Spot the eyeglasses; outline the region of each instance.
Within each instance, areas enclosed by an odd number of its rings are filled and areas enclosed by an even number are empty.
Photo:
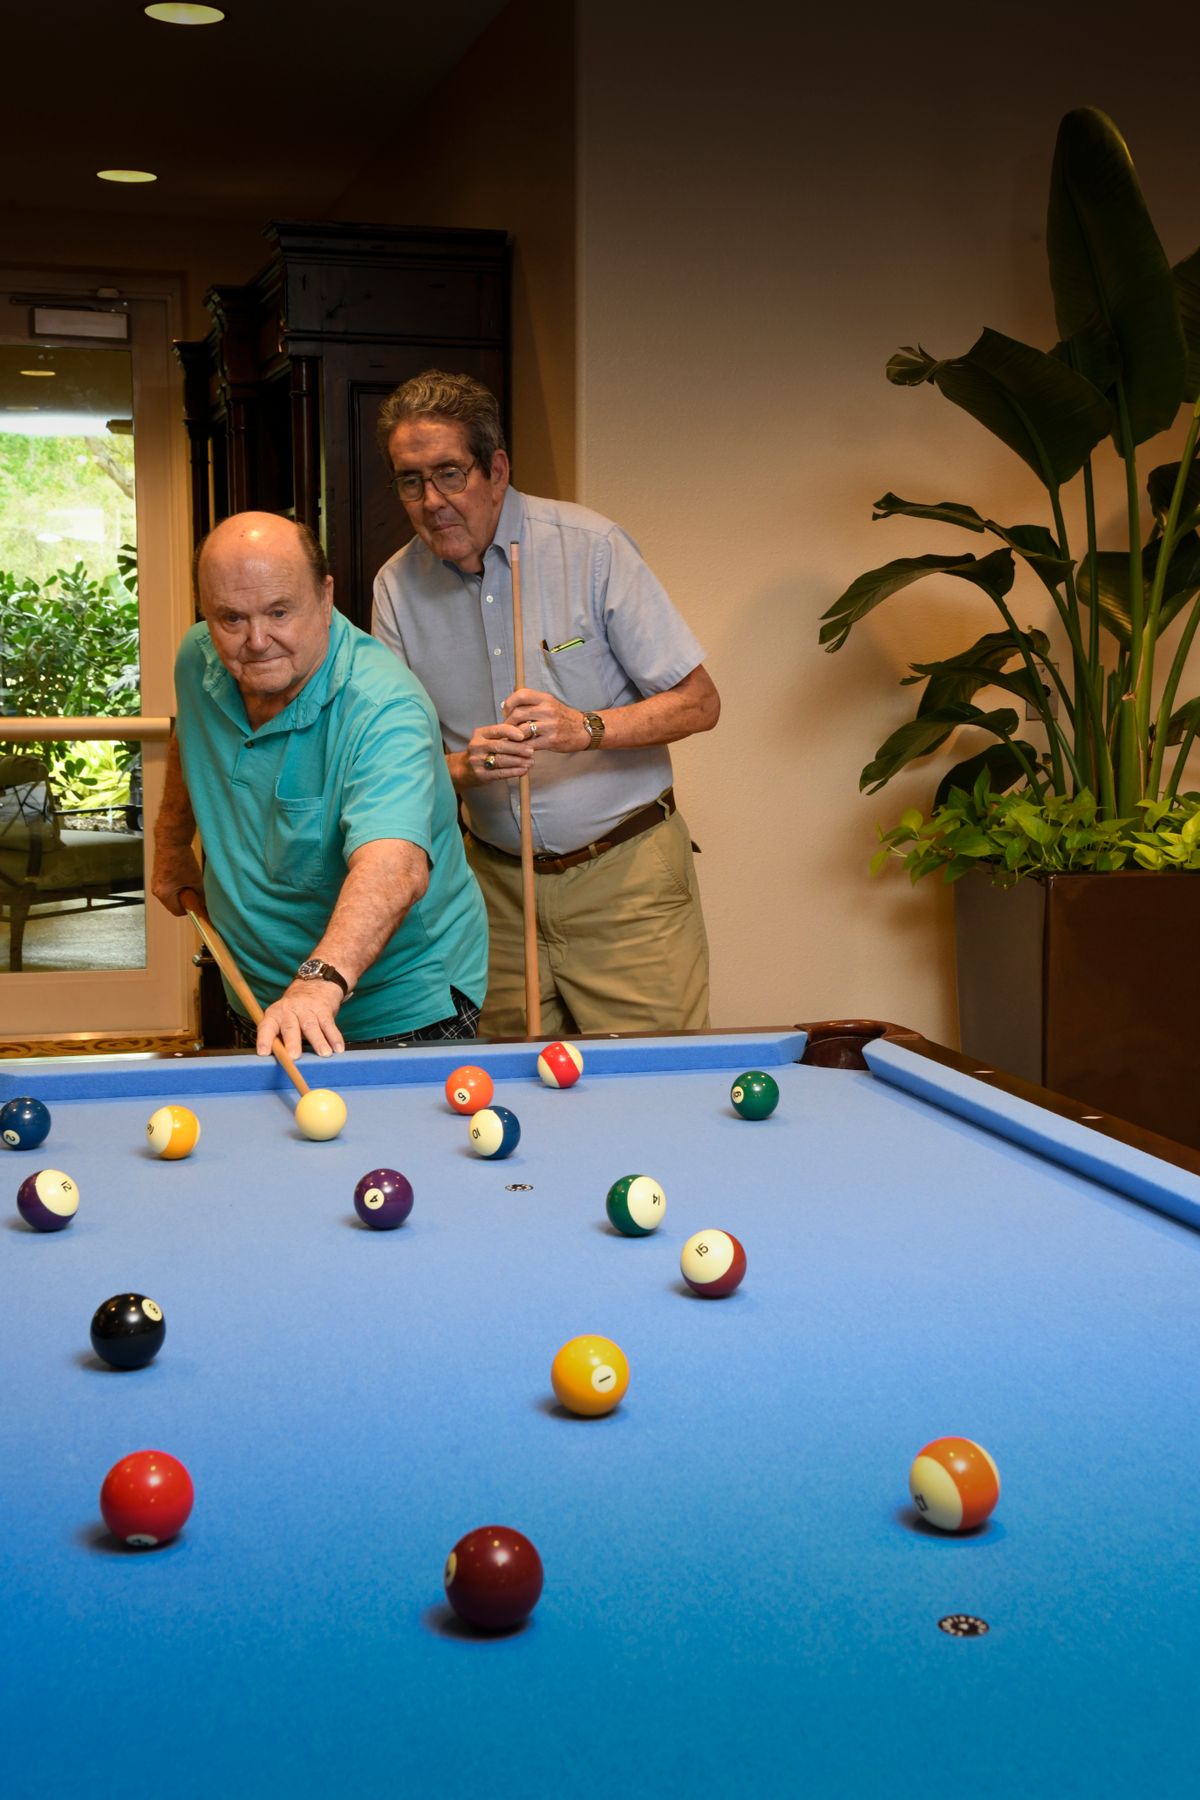
[[[468,482],[470,471],[478,464],[474,459],[465,466],[450,464],[440,466],[427,475],[414,471],[400,471],[393,475],[390,485],[404,502],[417,502],[423,500],[426,487],[430,483],[441,497],[454,496],[464,491]]]

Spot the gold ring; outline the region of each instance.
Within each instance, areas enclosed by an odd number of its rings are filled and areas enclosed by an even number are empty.
[[[536,721],[529,721],[529,736],[531,740],[536,738],[538,734],[538,727]]]
[[[484,765],[485,769],[491,770],[495,768],[496,763],[496,759],[495,755],[489,753],[484,760]]]

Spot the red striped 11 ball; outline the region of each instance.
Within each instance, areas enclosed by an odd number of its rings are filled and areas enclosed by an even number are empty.
[[[18,1209],[28,1225],[35,1231],[46,1233],[62,1230],[71,1223],[79,1205],[79,1188],[68,1175],[59,1170],[45,1169],[32,1174],[21,1183],[17,1196]]]
[[[579,1079],[583,1071],[583,1057],[577,1047],[571,1043],[556,1041],[545,1048],[538,1057],[538,1072],[541,1079],[547,1086],[562,1089],[573,1086]]]
[[[681,1272],[685,1281],[698,1294],[705,1297],[724,1297],[734,1292],[743,1280],[747,1266],[745,1250],[732,1234],[716,1229],[707,1229],[695,1234],[686,1241],[681,1254]]]

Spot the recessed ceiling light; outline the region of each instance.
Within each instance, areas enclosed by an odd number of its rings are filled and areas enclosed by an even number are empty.
[[[51,369],[24,369],[19,371],[20,375],[33,378],[41,378],[54,377],[58,371]]]
[[[158,176],[154,173],[140,170],[120,169],[108,169],[95,172],[98,178],[113,182],[131,184],[148,183],[156,181]]]
[[[175,25],[196,26],[215,24],[222,21],[225,16],[223,11],[213,6],[197,4],[154,4],[145,6],[144,11],[147,16],[157,21]]]

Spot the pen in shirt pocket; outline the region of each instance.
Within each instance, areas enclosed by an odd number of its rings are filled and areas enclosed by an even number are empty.
[[[541,648],[546,654],[550,655],[582,645],[586,640],[582,637],[577,636],[554,646],[550,646],[543,637]]]

